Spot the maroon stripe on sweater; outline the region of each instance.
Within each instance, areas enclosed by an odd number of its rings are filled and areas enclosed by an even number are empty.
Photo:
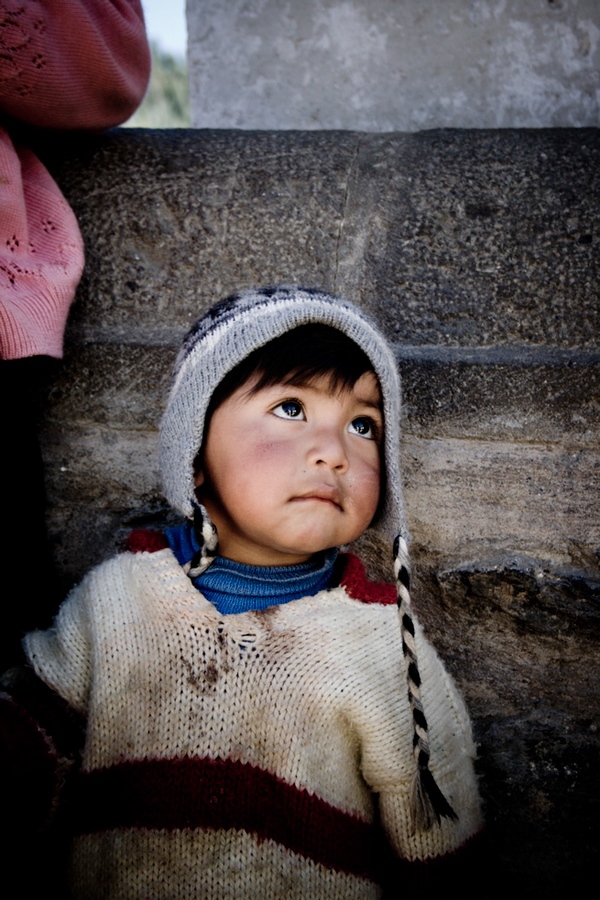
[[[153,529],[134,529],[129,534],[125,543],[124,549],[129,552],[133,553],[150,552],[157,552],[170,546],[169,542],[164,534]]]
[[[358,557],[351,553],[341,554],[339,558],[343,566],[340,584],[346,589],[349,596],[364,603],[373,603],[391,605],[397,604],[397,594],[395,586],[387,583],[370,581],[367,577],[364,565]]]
[[[248,764],[230,760],[215,760],[204,758],[184,758],[131,761],[80,775],[72,806],[77,831],[81,834],[122,827],[172,830],[205,828],[243,830],[261,839],[271,839],[292,851],[332,869],[374,880],[375,832],[373,826],[355,816],[342,812],[306,790],[294,787],[270,773]]]

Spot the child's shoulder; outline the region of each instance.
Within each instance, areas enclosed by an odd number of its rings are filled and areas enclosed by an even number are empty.
[[[104,598],[115,592],[111,588],[107,595],[105,589],[107,585],[127,584],[131,585],[146,577],[149,571],[159,573],[164,568],[164,564],[156,566],[156,558],[151,564],[151,571],[146,564],[144,577],[140,576],[140,563],[143,559],[142,554],[155,553],[169,548],[168,540],[161,532],[149,529],[137,529],[131,532],[117,554],[111,556],[89,569],[81,581],[72,588],[67,599],[73,602],[86,603],[95,598],[99,590]]]

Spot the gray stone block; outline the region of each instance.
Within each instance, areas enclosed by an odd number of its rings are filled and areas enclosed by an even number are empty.
[[[600,521],[597,516],[598,490],[598,450],[572,449],[543,444],[447,439],[425,440],[406,437],[404,444],[405,492],[408,518],[413,539],[429,559],[439,556],[454,564],[484,558],[502,549],[542,557],[555,565],[566,563],[582,552],[593,555],[600,545]]]
[[[437,131],[411,135],[360,136],[348,187],[336,285],[341,292],[359,298],[387,327],[391,336],[400,344],[472,347],[507,345],[597,349],[600,318],[598,303],[598,258],[595,233],[600,189],[600,147],[597,130],[561,131]]]
[[[592,128],[543,131],[441,131],[410,135],[360,135],[347,132],[123,132],[73,145],[70,157],[61,143],[59,159],[45,152],[80,220],[86,241],[88,264],[71,322],[93,338],[126,336],[129,342],[144,330],[144,340],[171,341],[207,304],[241,286],[292,281],[339,291],[366,306],[400,345],[487,347],[493,345],[598,348],[598,267],[595,243],[600,173],[600,133]]]
[[[408,353],[399,348],[407,432],[425,438],[478,439],[507,442],[547,442],[574,448],[580,447],[597,448],[600,441],[600,365],[597,354],[546,353],[536,348],[529,358],[505,347],[501,353],[445,354],[437,348],[431,348],[431,352]]]
[[[494,558],[449,570],[431,570],[417,588],[419,608],[429,627],[429,631],[464,690],[474,716],[488,832],[496,870],[493,881],[482,886],[481,896],[501,897],[518,883],[520,892],[559,898],[571,887],[587,883],[597,835],[597,815],[593,796],[597,794],[599,751],[597,715],[600,701],[597,673],[598,602],[600,598],[600,572],[590,576],[585,557],[577,567],[550,570],[535,559],[501,553]]]
[[[222,132],[150,132],[127,130],[73,147],[76,164],[61,152],[53,167],[82,225],[88,262],[70,325],[92,339],[177,343],[183,330],[212,302],[240,287],[286,281],[333,288],[340,216],[345,194],[347,174],[357,143],[353,135],[253,134]]]
[[[483,128],[573,126],[598,123],[598,9],[596,0],[550,0],[532,3],[527,0],[442,0],[286,0],[285,5],[277,0],[188,0],[187,11],[192,123],[201,127],[300,129],[340,128],[369,131],[415,131],[435,127]]]
[[[58,429],[67,422],[71,429],[85,427],[91,424],[106,426],[117,432],[127,429],[134,431],[148,429],[156,433],[167,398],[176,349],[162,346],[105,342],[73,345],[65,358],[59,378],[54,382],[49,393],[45,414],[47,428],[54,426]],[[57,440],[64,440],[64,435]]]

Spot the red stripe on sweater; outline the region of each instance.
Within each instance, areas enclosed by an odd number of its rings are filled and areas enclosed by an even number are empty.
[[[170,546],[167,539],[163,533],[153,529],[133,529],[128,536],[125,545],[125,550],[133,553],[148,552],[157,552]]]
[[[343,560],[344,566],[340,583],[346,590],[349,596],[365,603],[375,603],[388,605],[397,603],[397,594],[395,586],[387,583],[370,581],[366,574],[365,568],[361,560],[353,554],[340,554]]]
[[[369,823],[335,808],[306,790],[296,788],[268,772],[239,761],[201,758],[183,758],[131,761],[80,775],[73,799],[75,828],[81,834],[117,828],[136,828],[173,830],[188,829],[207,829],[242,830],[254,835],[260,840],[271,839],[292,851],[334,870],[375,880],[375,829]]]

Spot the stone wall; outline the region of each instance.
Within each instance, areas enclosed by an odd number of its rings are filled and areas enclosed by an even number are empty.
[[[187,0],[188,51],[192,124],[198,127],[288,129],[343,129],[373,131],[413,131],[442,127],[477,128],[595,126],[600,124],[600,4],[595,0],[362,0],[197,0]]]
[[[517,888],[552,897],[580,882],[596,851],[597,824],[591,800],[599,786],[597,623],[600,593],[598,267],[600,138],[594,129],[534,131],[434,131],[409,135],[324,132],[117,131],[102,137],[44,148],[45,157],[79,217],[87,249],[86,269],[70,319],[65,362],[50,392],[43,428],[51,537],[65,587],[118,548],[129,528],[171,521],[158,485],[155,439],[175,351],[182,333],[208,304],[241,286],[289,282],[322,287],[351,297],[379,321],[395,348],[404,384],[403,464],[419,614],[465,693],[474,718],[494,861],[482,898]],[[377,546],[365,547],[373,572],[390,574]]]

